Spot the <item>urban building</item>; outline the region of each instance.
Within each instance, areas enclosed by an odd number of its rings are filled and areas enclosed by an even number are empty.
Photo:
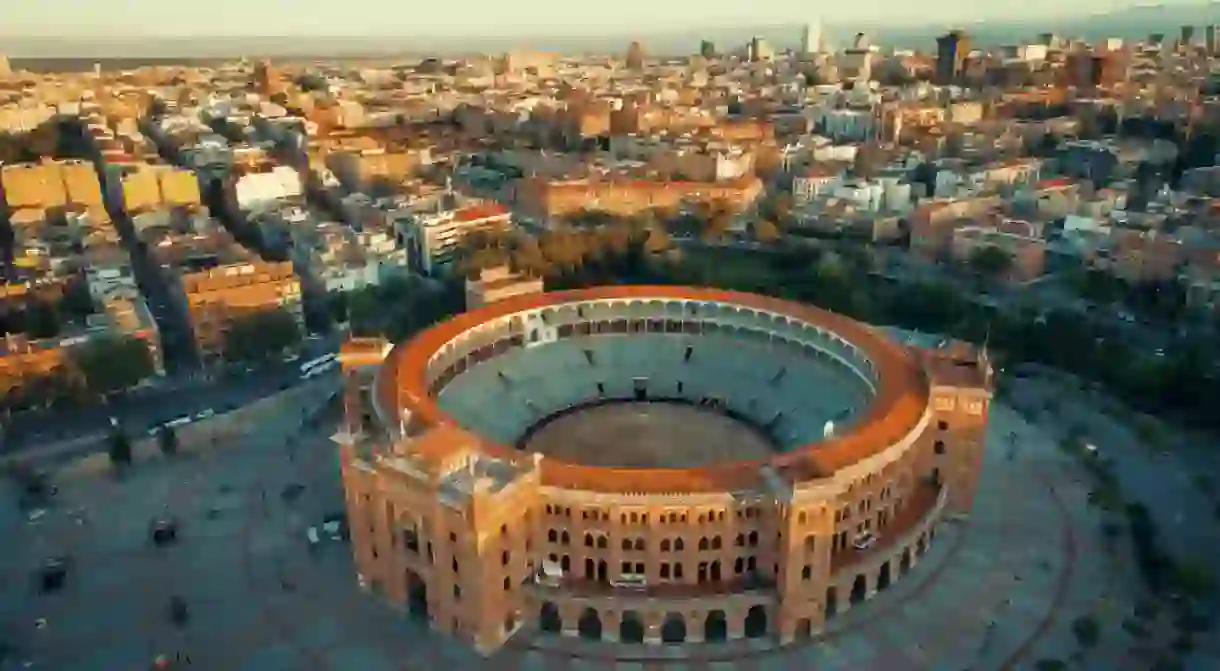
[[[182,297],[198,352],[205,363],[215,363],[223,357],[228,330],[235,320],[251,314],[271,310],[281,310],[295,317],[298,323],[303,323],[301,285],[291,262],[273,263],[250,259],[242,262],[215,266],[195,272],[184,273],[181,277]]]
[[[810,55],[820,53],[822,49],[822,27],[819,21],[804,25],[801,36],[801,54]]]
[[[467,278],[465,285],[465,304],[467,310],[477,309],[491,303],[516,296],[541,293],[543,289],[543,281],[541,277],[533,277],[521,272],[517,272],[506,266],[480,269],[477,277]]]
[[[643,47],[641,43],[637,41],[632,41],[628,47],[625,57],[626,68],[633,70],[642,70],[644,66],[644,61],[645,55]]]
[[[700,55],[706,59],[715,59],[717,56],[716,48],[714,42],[706,40],[702,40],[700,46]]]
[[[775,55],[774,49],[767,40],[756,36],[748,43],[747,56],[749,61],[755,63],[770,61],[774,59]]]
[[[398,235],[401,246],[406,249],[408,267],[413,271],[428,275],[441,275],[451,270],[461,241],[473,231],[507,230],[512,227],[512,217],[504,206],[491,202],[476,202],[458,207],[430,212],[410,214],[398,222]]]
[[[942,85],[948,85],[958,82],[964,70],[966,59],[970,52],[969,39],[964,31],[955,30],[937,38],[937,57],[935,69],[935,83]]]
[[[782,643],[813,636],[832,618],[902,579],[934,540],[939,522],[970,510],[981,460],[991,397],[991,370],[986,354],[962,343],[925,351],[908,349],[873,329],[811,307],[750,295],[694,288],[626,286],[512,297],[464,314],[392,349],[385,341],[353,341],[342,347],[346,416],[336,434],[358,581],[363,587],[489,655],[526,624],[545,633],[638,645],[772,637]],[[656,398],[728,408],[769,428],[782,447],[754,461],[727,460],[670,442],[661,451],[625,456],[627,445],[585,453],[534,449],[537,422],[560,410]],[[615,467],[629,459],[689,459],[682,468]],[[735,443],[734,456],[755,448]],[[778,407],[806,408],[791,416]]]

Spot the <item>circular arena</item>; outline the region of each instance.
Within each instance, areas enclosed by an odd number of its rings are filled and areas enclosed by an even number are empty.
[[[698,288],[619,286],[514,297],[458,316],[398,346],[356,340],[343,348],[347,414],[338,441],[360,584],[489,654],[524,630],[628,644],[655,645],[756,638],[780,644],[817,635],[828,619],[884,590],[913,570],[945,515],[968,512],[981,459],[990,395],[990,371],[985,354],[963,346],[916,350],[893,342],[876,329],[812,307],[754,295]]]

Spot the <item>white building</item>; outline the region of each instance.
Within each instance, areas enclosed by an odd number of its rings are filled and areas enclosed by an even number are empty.
[[[820,53],[822,48],[822,29],[820,20],[805,25],[802,33],[801,48],[801,53],[807,55]]]
[[[401,245],[407,250],[408,264],[411,270],[427,275],[435,275],[447,272],[455,259],[455,254],[460,243],[465,236],[474,230],[504,229],[512,226],[511,216],[503,206],[493,202],[480,202],[455,209],[409,215],[398,223],[398,233]]]
[[[265,172],[249,173],[241,176],[234,183],[234,197],[238,208],[243,211],[252,211],[266,206],[278,200],[302,196],[303,190],[302,181],[299,174],[295,169],[285,166],[277,166]]]

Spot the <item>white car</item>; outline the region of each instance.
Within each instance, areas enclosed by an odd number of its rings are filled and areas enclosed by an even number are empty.
[[[875,545],[879,539],[878,535],[871,532],[865,532],[857,537],[853,543],[853,547],[858,551],[864,551],[869,549]]]
[[[197,420],[202,420],[210,418],[215,415],[215,411],[211,408],[207,408],[195,414],[194,419]]]

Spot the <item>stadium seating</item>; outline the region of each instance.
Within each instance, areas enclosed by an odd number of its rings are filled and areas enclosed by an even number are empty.
[[[713,398],[761,426],[770,425],[772,436],[784,450],[821,439],[827,420],[834,420],[836,429],[841,431],[866,404],[871,392],[865,382],[847,369],[789,347],[779,347],[725,331],[693,337],[676,334],[595,335],[576,338],[511,351],[477,365],[455,378],[440,393],[438,402],[456,421],[501,443],[514,443],[542,418],[582,403],[604,399],[634,399],[636,378],[646,378],[646,392],[650,398],[683,398],[695,402]],[[842,356],[855,356],[845,348],[837,348]],[[688,361],[686,348],[693,348]]]

